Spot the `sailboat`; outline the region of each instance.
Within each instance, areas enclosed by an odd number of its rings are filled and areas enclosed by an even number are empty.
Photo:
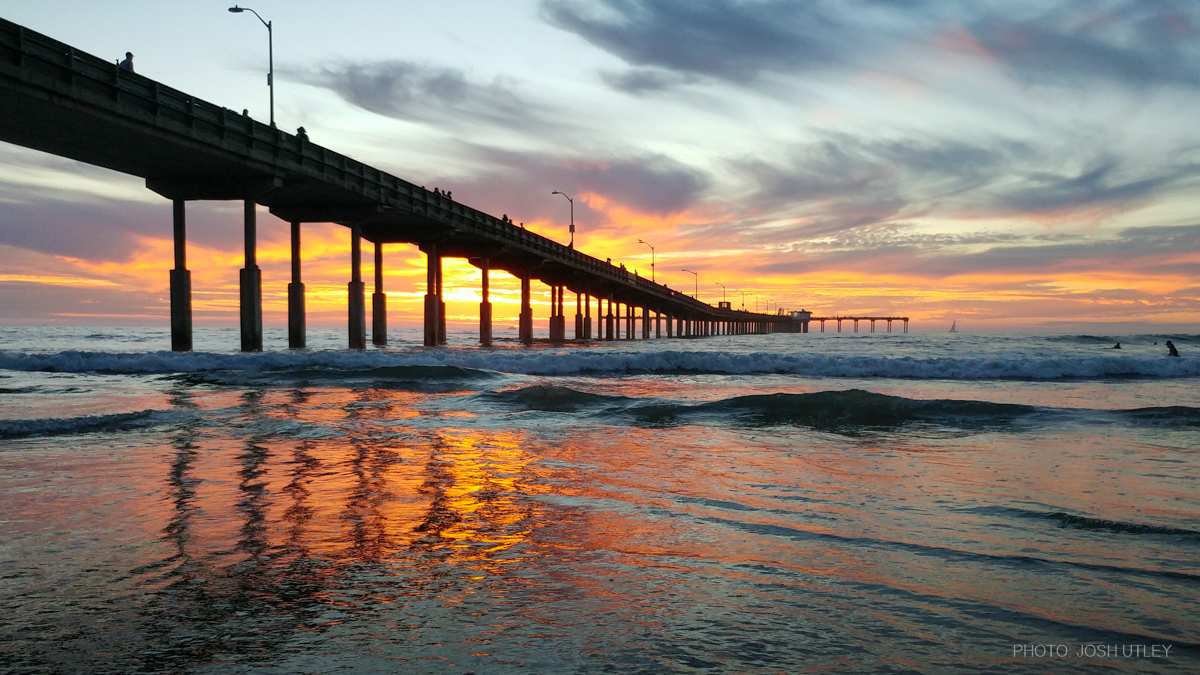
[[[954,320],[949,330],[950,333],[957,333],[958,331],[957,326],[957,322],[958,321]]]

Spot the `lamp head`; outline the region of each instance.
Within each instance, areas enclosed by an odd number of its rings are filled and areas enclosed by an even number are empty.
[[[551,193],[552,194],[564,194],[561,192],[556,190]]]
[[[232,13],[241,13],[245,11],[244,8],[238,7],[240,6],[235,5],[235,6],[230,7],[229,6],[228,11]]]

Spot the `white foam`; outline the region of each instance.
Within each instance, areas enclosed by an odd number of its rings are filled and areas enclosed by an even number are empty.
[[[635,373],[791,374],[821,377],[976,380],[987,379],[1049,380],[1070,378],[1091,379],[1118,377],[1174,378],[1200,377],[1200,359],[1134,355],[1042,356],[991,355],[976,358],[941,356],[920,357],[902,356],[828,355],[765,352],[729,353],[706,351],[628,351],[607,349],[463,350],[444,349],[406,352],[353,351],[269,352],[256,354],[147,352],[129,353],[78,351],[38,354],[0,351],[0,369],[48,372],[146,374],[191,373],[218,370],[260,372],[310,368],[350,370],[403,366],[447,366],[532,375],[601,375]]]

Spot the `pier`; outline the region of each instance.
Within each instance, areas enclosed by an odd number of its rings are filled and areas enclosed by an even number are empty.
[[[186,204],[192,200],[235,200],[243,202],[244,257],[239,280],[241,350],[262,350],[262,277],[257,262],[257,204],[291,228],[291,278],[288,287],[288,346],[306,347],[305,301],[300,242],[304,222],[334,222],[349,229],[351,273],[347,283],[347,336],[350,349],[364,349],[367,341],[366,287],[361,268],[363,241],[370,243],[375,264],[370,304],[372,344],[387,345],[387,305],[382,282],[387,245],[414,245],[427,256],[423,340],[428,347],[447,343],[442,259],[463,257],[480,270],[479,343],[491,345],[493,312],[489,297],[489,272],[499,269],[520,279],[519,340],[530,345],[535,335],[530,296],[533,281],[550,286],[552,299],[547,335],[551,341],[676,338],[780,332],[808,332],[809,319],[716,307],[481,211],[292,134],[193,96],[0,18],[0,140],[143,178],[148,188],[171,202],[175,265],[169,272],[171,341],[173,350],[186,351],[192,348],[191,275],[187,267]],[[574,304],[573,334],[568,338],[565,309]]]
[[[826,332],[826,322],[835,322],[838,334],[843,332],[843,321],[848,325],[852,325],[854,334],[859,332],[860,322],[866,322],[869,326],[869,332],[875,333],[877,322],[883,323],[886,327],[886,332],[893,333],[893,322],[902,323],[902,333],[908,333],[910,317],[905,316],[812,316],[807,323],[818,322],[820,332]],[[808,332],[806,327],[804,332]]]

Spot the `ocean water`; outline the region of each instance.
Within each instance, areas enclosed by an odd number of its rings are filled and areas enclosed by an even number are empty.
[[[341,331],[310,331],[311,351],[283,351],[284,333],[268,331],[266,354],[236,354],[237,329],[198,330],[194,354],[171,354],[165,329],[0,327],[0,670],[7,672],[403,672],[951,672],[1200,671],[1200,335],[980,336],[965,334],[809,333],[522,348],[507,341],[488,351],[471,346],[472,332],[452,333],[450,348],[425,350],[402,330],[387,349],[347,352]],[[1164,340],[1178,344],[1183,358],[1166,358]]]

